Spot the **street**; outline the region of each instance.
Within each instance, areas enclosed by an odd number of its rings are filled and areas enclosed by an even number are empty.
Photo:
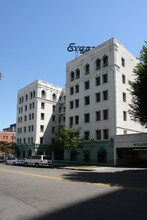
[[[108,172],[106,167],[102,172],[96,171],[82,171],[61,169],[49,168],[40,168],[17,166],[8,166],[0,163],[0,220],[47,220],[45,219],[54,220],[60,220],[87,220],[91,219],[96,220],[114,219],[121,220],[146,220],[147,212],[147,169],[140,169],[136,170],[132,169],[119,169],[119,167],[115,173],[113,169]]]

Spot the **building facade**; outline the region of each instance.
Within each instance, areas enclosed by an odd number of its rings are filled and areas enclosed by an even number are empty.
[[[16,133],[15,132],[1,131],[0,132],[0,142],[6,142],[11,143],[15,143],[16,139]]]
[[[62,109],[59,102],[61,102],[63,108],[62,98],[65,96],[62,93],[62,88],[51,84],[41,80],[37,80],[22,89],[18,91],[17,106],[17,122],[16,131],[17,145],[20,151],[20,156],[26,157],[32,154],[51,154],[50,150],[49,146],[50,146],[55,133],[58,129],[59,125],[59,119],[61,120],[63,127],[63,121],[61,116],[59,117],[59,113]],[[65,116],[62,114],[63,118]]]
[[[66,68],[66,126],[71,126],[80,129],[80,137],[84,139],[84,143],[81,149],[79,149],[75,160],[79,161],[95,163],[99,163],[114,164],[114,135],[127,134],[131,134],[145,131],[144,127],[132,120],[129,111],[129,105],[131,102],[131,96],[129,92],[129,82],[134,80],[133,70],[138,61],[131,53],[114,38],[111,39],[67,63]]]

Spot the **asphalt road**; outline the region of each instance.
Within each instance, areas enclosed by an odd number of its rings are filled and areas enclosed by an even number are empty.
[[[21,166],[7,166],[3,164],[0,164],[0,220],[47,220],[94,220],[142,220],[147,220],[147,170],[145,169],[134,170],[126,169],[119,169],[115,172],[110,170],[110,168],[108,173],[106,168],[102,171],[77,171],[61,169],[47,168],[19,167]]]

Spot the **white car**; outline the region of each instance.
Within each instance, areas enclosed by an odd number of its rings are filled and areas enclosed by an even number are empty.
[[[5,164],[8,165],[24,165],[25,164],[25,160],[21,158],[11,157],[12,158],[8,158],[5,160]]]
[[[28,165],[37,167],[41,166],[45,166],[52,167],[52,160],[51,156],[45,155],[33,155],[29,158],[25,159],[25,166],[30,166]]]

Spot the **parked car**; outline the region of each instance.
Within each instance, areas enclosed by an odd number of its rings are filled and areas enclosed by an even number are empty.
[[[29,158],[25,159],[25,166],[30,166],[28,165],[37,167],[41,166],[45,166],[52,167],[52,160],[51,156],[45,155],[33,155]]]
[[[5,156],[1,155],[0,158],[0,163],[6,162],[5,161]]]
[[[21,158],[12,157],[10,158],[6,158],[5,163],[7,165],[25,165],[25,159]]]

